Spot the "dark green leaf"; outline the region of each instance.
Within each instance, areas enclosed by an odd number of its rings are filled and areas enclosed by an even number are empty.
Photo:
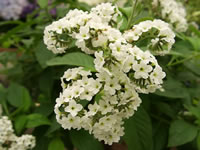
[[[186,143],[191,142],[196,136],[198,132],[198,128],[188,123],[183,120],[177,120],[173,122],[172,122],[170,126],[169,135],[168,146],[170,147],[182,145]]]
[[[200,133],[198,133],[197,140],[197,146],[198,150],[200,150]]]
[[[45,134],[47,136],[54,132],[55,131],[61,128],[61,126],[57,121],[55,117],[55,115],[53,119],[51,122],[52,122],[51,125]]]
[[[50,125],[51,123],[46,117],[40,114],[29,114],[31,115],[27,116],[27,122],[26,127],[28,128],[32,128],[37,127],[43,125]]]
[[[187,91],[179,81],[171,78],[170,76],[166,81],[165,80],[163,86],[164,90],[163,92],[158,90],[154,93],[157,95],[163,96],[171,98],[184,98],[188,96],[188,95]]]
[[[14,122],[14,125],[16,133],[19,134],[20,134],[25,127],[26,121],[27,123],[27,116],[25,115],[21,115],[17,117],[16,118]]]
[[[7,98],[9,103],[13,106],[17,107],[22,108],[22,110],[26,111],[30,108],[32,100],[31,102],[31,98],[30,95],[28,91],[25,87],[24,87],[18,84],[14,83],[13,83],[9,86],[8,90],[8,94]]]
[[[154,147],[153,145],[154,149],[152,150],[163,150],[165,149],[167,145],[168,133],[168,126],[167,126],[164,124],[155,122],[153,126],[154,128],[153,127],[154,131],[153,129],[154,135],[153,133],[154,143]]]
[[[187,38],[192,45],[194,49],[195,50],[200,51],[200,38],[194,37],[189,37]]]
[[[150,118],[146,111],[141,107],[140,107],[138,111],[129,119],[125,122],[125,132],[124,139],[126,143],[128,146],[128,150],[152,150],[153,146],[152,133],[152,127]]]
[[[52,59],[47,62],[47,65],[50,66],[67,65],[77,66],[81,66],[86,68],[92,71],[95,71],[94,65],[93,60],[94,62],[94,58],[86,54],[78,52],[73,52],[75,53],[70,53],[65,55],[61,57],[57,57]]]
[[[45,46],[42,40],[41,43],[40,41],[36,47],[34,53],[35,51],[36,58],[39,63],[42,67],[43,68],[47,67],[47,66],[46,62],[56,56],[50,51],[46,48],[46,44]]]
[[[64,144],[60,138],[53,138],[55,139],[51,140],[48,146],[48,150],[65,150]]]
[[[95,139],[94,138],[93,136],[88,133],[88,131],[80,130],[81,131],[71,130],[70,133],[70,137],[74,146],[79,150],[103,150],[103,145]]]

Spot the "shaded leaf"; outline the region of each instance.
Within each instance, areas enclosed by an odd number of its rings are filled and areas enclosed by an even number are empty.
[[[46,48],[46,44],[45,46],[42,40],[41,42],[38,43],[36,47],[34,53],[35,51],[36,58],[39,63],[43,69],[44,68],[47,67],[47,66],[46,62],[56,56],[54,55],[56,54],[54,54]]]
[[[19,115],[21,116],[17,116],[14,123],[15,130],[17,134],[20,134],[25,127],[27,120],[27,116],[25,115]]]
[[[196,136],[198,132],[198,128],[188,123],[183,120],[177,120],[173,122],[172,122],[170,126],[169,135],[168,146],[170,147],[182,145],[186,143],[191,142]]]
[[[48,150],[65,150],[64,144],[60,138],[53,138],[55,139],[51,140],[48,146]]]
[[[32,128],[37,127],[43,125],[50,125],[51,123],[46,117],[40,114],[38,114],[34,113],[36,114],[31,114],[27,116],[27,122],[26,127],[28,128]]]
[[[77,66],[81,66],[86,68],[92,71],[95,71],[94,65],[93,60],[94,62],[94,58],[86,54],[78,52],[73,52],[75,53],[70,53],[65,55],[61,57],[56,57],[48,61],[47,64],[49,66],[67,65]]]
[[[32,102],[31,99],[30,95],[27,89],[24,87],[18,84],[14,83],[13,83],[9,86],[8,90],[8,94],[7,98],[9,103],[13,106],[15,107],[19,107],[23,109],[25,111],[27,111],[30,107]]]
[[[153,146],[152,131],[152,127],[150,118],[146,111],[141,107],[140,107],[138,111],[129,119],[125,122],[125,134],[123,138],[128,146],[128,150],[152,150]]]
[[[93,136],[88,133],[88,131],[81,130],[77,131],[75,130],[71,130],[70,133],[70,137],[74,146],[79,150],[102,150],[104,149],[102,144],[98,141],[96,139],[95,140]]]

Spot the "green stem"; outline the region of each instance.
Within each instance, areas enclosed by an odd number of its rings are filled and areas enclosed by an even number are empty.
[[[169,62],[167,66],[172,66],[184,63],[186,61],[198,56],[200,56],[200,54],[198,52],[197,54],[191,55],[191,56],[181,60],[174,63],[172,63],[172,61]]]
[[[8,109],[6,102],[3,102],[2,105],[5,112],[8,117],[10,115]]]
[[[128,20],[127,29],[131,29],[130,28],[132,24],[132,20],[133,21],[136,8],[138,0],[135,0],[135,3],[133,2],[134,0],[132,2],[132,4],[133,10],[132,10],[130,18]]]
[[[12,113],[10,115],[11,118],[17,114],[21,111],[21,108],[19,108]]]

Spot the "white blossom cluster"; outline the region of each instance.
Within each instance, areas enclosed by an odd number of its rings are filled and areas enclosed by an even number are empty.
[[[163,54],[170,49],[174,41],[174,34],[168,26],[169,25],[160,20],[146,21],[135,26],[130,30],[123,33],[119,31],[117,22],[121,14],[116,6],[114,6],[110,3],[103,3],[91,9],[91,12],[85,12],[76,9],[71,11],[63,18],[46,27],[44,33],[44,41],[47,46],[47,48],[55,53],[63,53],[67,50],[68,46],[72,39],[76,41],[76,46],[86,53],[95,56],[94,63],[97,73],[92,73],[81,67],[67,70],[61,79],[63,91],[56,100],[55,110],[57,121],[61,124],[64,129],[79,129],[83,128],[91,133],[99,140],[111,145],[114,142],[118,142],[123,134],[124,136],[124,119],[128,118],[134,114],[141,102],[138,93],[152,93],[162,88],[163,79],[166,75],[162,70],[156,59],[149,50],[143,51],[135,44],[137,40],[133,40],[134,36],[141,36],[148,31],[151,33],[151,29],[155,28],[157,32],[151,40],[153,48],[155,44],[160,46],[160,51],[153,51],[156,53]],[[133,28],[141,29],[141,35],[135,33]],[[163,49],[167,46],[167,50]]]
[[[178,2],[175,0],[153,0],[152,4],[154,8],[158,9],[159,6],[161,11],[161,15],[162,19],[163,19],[172,24],[172,25],[178,33],[179,32],[185,32],[188,28],[188,24],[186,18],[186,11],[182,3]]]
[[[97,5],[101,3],[110,2],[115,2],[119,7],[123,7],[124,5],[127,1],[128,0],[79,0],[77,1],[82,2],[92,6]]]
[[[149,45],[148,44],[149,49],[155,53],[162,55],[166,54],[167,52],[168,54],[172,47],[172,46],[175,42],[175,36],[174,32],[170,29],[169,24],[161,20],[155,20],[151,21],[147,20],[148,21],[144,21],[136,25],[134,25],[132,29],[127,31],[123,34],[124,38],[130,43],[131,43],[142,40],[143,38],[147,38],[149,36],[151,39],[151,41]],[[151,31],[154,30],[154,32]],[[149,34],[150,33],[152,34]]]
[[[22,12],[24,7],[28,5],[28,1],[26,0],[0,0],[0,17],[4,18],[2,19],[11,20],[11,19],[15,20],[19,19],[20,16]]]
[[[29,150],[35,147],[35,137],[31,135],[22,135],[21,137],[15,136],[13,128],[12,123],[7,116],[0,116],[0,150]]]
[[[112,72],[115,72],[116,74],[111,76],[106,72],[102,72],[94,74],[97,77],[93,78],[91,71],[86,71],[81,67],[67,70],[62,78],[62,83],[63,91],[60,95],[60,97],[56,99],[55,114],[56,112],[57,121],[61,124],[64,129],[79,129],[83,128],[93,134],[96,138],[100,140],[104,140],[106,144],[111,144],[120,140],[120,136],[124,135],[123,120],[124,118],[128,118],[133,115],[138,106],[140,105],[141,101],[137,93],[134,89],[134,85],[131,85],[126,75],[119,71],[119,69],[112,65]]]

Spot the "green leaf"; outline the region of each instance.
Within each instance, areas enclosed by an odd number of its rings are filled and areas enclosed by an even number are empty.
[[[192,114],[200,120],[200,107],[198,105],[197,107],[191,106],[185,106]]]
[[[2,104],[6,99],[6,93],[8,91],[4,88],[2,84],[0,84],[0,104]]]
[[[28,128],[32,128],[37,127],[43,125],[51,125],[51,122],[47,119],[48,118],[40,114],[35,114],[37,113],[33,114],[30,114],[27,118],[27,122],[26,127]]]
[[[170,77],[165,81],[164,80],[163,86],[164,90],[163,92],[158,90],[154,93],[157,95],[171,98],[184,98],[188,96],[188,95],[187,91],[179,81],[174,79]]]
[[[65,150],[64,144],[60,138],[53,138],[55,139],[51,140],[48,146],[48,150]]]
[[[21,115],[17,117],[16,118],[14,122],[14,125],[16,133],[19,134],[20,134],[25,127],[26,121],[27,123],[27,116],[25,115]]]
[[[156,101],[154,104],[159,111],[160,112],[161,112],[166,115],[172,118],[174,118],[176,115],[175,110],[174,112],[174,108],[173,110],[170,105],[166,103],[162,102],[160,102]]]
[[[155,122],[153,125],[154,129],[153,127],[153,133],[154,131],[153,135],[154,141],[153,148],[154,146],[153,150],[164,150],[166,148],[168,136],[168,126],[164,125],[166,124],[160,123]]]
[[[12,106],[22,108],[22,110],[26,111],[29,110],[30,107],[32,102],[31,99],[30,95],[27,89],[24,87],[20,85],[15,83],[11,83],[11,84],[8,89],[8,93],[7,97],[8,101]]]
[[[195,58],[191,59],[193,60],[187,61],[183,64],[187,67],[185,68],[187,68],[193,72],[194,73],[200,76],[200,54],[199,57]]]
[[[128,19],[130,17],[133,10],[133,8],[131,7],[126,7],[124,8],[119,8],[119,9],[127,18]]]
[[[198,133],[197,140],[197,146],[198,150],[200,150],[200,133]]]
[[[141,107],[140,107],[138,111],[129,119],[125,122],[125,134],[123,138],[128,146],[128,150],[152,150],[153,146],[152,133],[152,127],[150,118],[146,111]]]
[[[70,133],[70,137],[74,146],[79,150],[102,150],[104,149],[102,144],[95,139],[94,138],[93,136],[88,133],[88,131],[81,130],[77,131],[75,130],[71,130]]]
[[[55,131],[61,128],[61,126],[57,121],[55,116],[54,116],[52,121],[50,122],[52,122],[50,127],[48,129],[46,133],[45,132],[45,136],[47,136],[54,132]]]
[[[94,58],[86,54],[78,52],[73,52],[75,53],[70,53],[65,55],[61,57],[57,57],[52,59],[47,62],[47,65],[50,66],[66,65],[79,66],[86,67],[84,68],[88,69],[92,71],[95,71],[94,62],[93,64]]]
[[[196,137],[198,132],[198,128],[188,123],[183,120],[177,120],[171,123],[169,133],[168,146],[171,147],[182,145],[186,143],[191,142]]]
[[[200,38],[194,37],[189,37],[187,38],[189,42],[190,42],[194,49],[195,50],[200,51]]]
[[[36,47],[34,53],[35,51],[36,58],[39,63],[43,69],[44,68],[48,66],[47,65],[46,62],[56,56],[52,53],[52,52],[47,49],[43,42],[44,41],[42,41],[38,43]]]
[[[38,3],[41,8],[44,8],[48,6],[48,0],[37,0]]]

